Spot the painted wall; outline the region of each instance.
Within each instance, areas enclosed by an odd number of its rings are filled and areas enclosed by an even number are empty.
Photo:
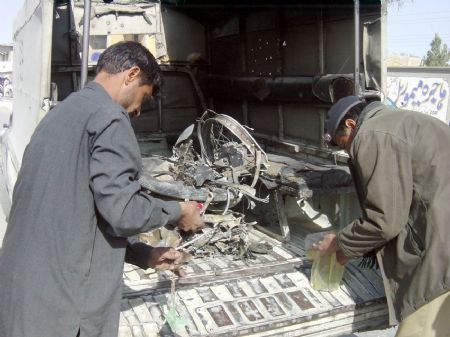
[[[449,102],[450,92],[449,82],[450,82],[450,68],[402,67],[404,68],[388,68],[387,75],[387,97],[399,108],[419,111],[435,117],[449,124],[450,120]]]

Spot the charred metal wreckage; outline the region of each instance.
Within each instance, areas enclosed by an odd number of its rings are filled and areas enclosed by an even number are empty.
[[[288,218],[293,209],[299,210],[322,231],[332,220],[314,210],[313,195],[319,198],[321,193],[327,195],[333,190],[350,188],[351,180],[347,171],[334,165],[316,165],[282,156],[266,154],[244,127],[231,117],[207,110],[197,122],[184,130],[178,138],[171,157],[153,156],[143,158],[144,171],[140,179],[143,190],[162,198],[181,200],[194,200],[202,204],[201,210],[206,225],[201,232],[187,235],[172,228],[162,228],[139,236],[140,240],[154,246],[171,246],[185,253],[185,278],[178,278],[170,271],[156,272],[151,269],[144,270],[125,264],[122,307],[119,326],[119,336],[184,336],[337,336],[341,333],[364,327],[385,324],[387,312],[381,276],[372,269],[361,270],[353,263],[348,264],[342,286],[332,293],[313,290],[309,282],[310,270],[305,255],[304,238],[308,231],[299,226],[288,227]]]
[[[175,229],[159,229],[150,233],[140,235],[140,239],[151,244],[170,246],[183,250],[195,257],[213,256],[227,254],[243,260],[252,257],[252,253],[265,253],[272,247],[267,242],[250,242],[248,232],[254,222],[246,222],[244,213],[232,209],[245,198],[245,207],[253,208],[256,202],[269,203],[269,195],[263,196],[257,194],[256,186],[262,174],[268,170],[269,162],[266,154],[245,128],[234,119],[226,115],[218,114],[211,110],[207,110],[195,125],[191,125],[182,132],[173,148],[173,155],[169,158],[155,156],[144,159],[144,172],[140,179],[141,186],[150,193],[177,200],[193,200],[199,202],[206,227],[199,233],[188,235],[179,232]]]

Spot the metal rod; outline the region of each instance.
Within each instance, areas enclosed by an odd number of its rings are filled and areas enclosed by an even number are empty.
[[[74,18],[74,0],[70,0],[70,4],[68,4],[69,20],[69,24],[70,40],[69,44],[70,52],[70,66],[73,67],[75,62],[76,59],[77,61],[76,52],[76,47],[75,47],[78,39],[76,33]],[[77,73],[74,71],[71,72],[72,87],[72,91],[76,91],[78,87],[78,84]]]
[[[241,65],[241,69],[243,74],[247,74],[248,70],[247,59],[246,53],[247,49],[246,33],[245,35],[246,30],[245,27],[245,21],[241,14],[238,19],[239,19],[239,31],[240,41],[240,45],[241,61],[242,59]]]
[[[324,52],[325,50],[324,43],[325,45],[324,39],[325,41],[324,30],[323,10],[321,7],[317,16],[318,20],[318,39],[319,43],[318,47],[319,59],[319,73],[324,75],[325,71],[325,56]]]
[[[84,9],[83,28],[82,61],[81,73],[80,88],[81,90],[85,86],[87,79],[88,66],[89,50],[89,40],[90,26],[91,4],[91,0],[84,0]]]
[[[278,110],[277,108],[278,116],[278,138],[281,140],[283,140],[285,131],[284,130],[284,117],[283,108],[283,104],[279,103],[278,104]]]
[[[248,103],[248,101],[246,100],[244,100],[242,104],[243,118],[243,124],[247,126],[250,126],[249,123]]]
[[[360,24],[360,4],[359,0],[354,0],[354,28],[355,50],[355,57],[354,80],[354,94],[359,96],[361,92],[360,73],[360,68],[359,70],[360,62],[360,28],[359,30]]]

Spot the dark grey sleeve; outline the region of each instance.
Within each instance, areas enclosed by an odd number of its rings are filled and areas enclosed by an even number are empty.
[[[138,241],[136,236],[128,238],[125,257],[125,262],[135,265],[143,269],[146,269],[150,267],[149,264],[150,257],[153,247],[142,242]]]
[[[179,219],[181,212],[180,203],[173,201],[164,201],[152,197],[141,191],[141,186],[137,180],[140,172],[140,153],[134,133],[128,120],[124,117],[112,120],[107,126],[95,135],[91,149],[90,168],[90,187],[93,193],[97,210],[110,226],[107,230],[114,236],[127,237],[175,222]]]

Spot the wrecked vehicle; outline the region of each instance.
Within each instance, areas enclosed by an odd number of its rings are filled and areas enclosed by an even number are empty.
[[[151,156],[143,160],[144,172],[139,180],[143,189],[159,197],[180,200],[193,200],[199,202],[200,211],[206,224],[211,224],[183,243],[180,233],[163,228],[147,235],[144,233],[140,235],[141,240],[155,246],[171,246],[177,249],[182,249],[195,257],[233,255],[243,260],[252,257],[252,251],[259,251],[269,244],[249,242],[249,224],[244,222],[245,214],[232,209],[240,203],[247,204],[251,208],[256,207],[255,202],[269,203],[269,194],[264,198],[257,196],[256,185],[261,173],[267,170],[269,164],[267,156],[254,139],[238,122],[229,116],[217,114],[209,109],[197,122],[195,134],[193,124],[184,130],[175,143],[171,157]],[[208,119],[207,114],[214,114]],[[247,202],[242,201],[245,197]]]
[[[360,210],[343,153],[327,146],[323,138],[323,128],[327,110],[338,98],[351,94],[362,94],[369,100],[379,99],[385,86],[384,43],[386,5],[384,1],[203,1],[189,0],[135,1],[27,0],[15,23],[14,110],[8,132],[2,137],[2,165],[8,191],[11,195],[24,150],[36,125],[49,109],[92,78],[98,56],[107,46],[122,40],[138,41],[147,47],[159,61],[165,77],[160,99],[143,107],[141,116],[132,122],[143,155],[144,173],[141,178],[142,188],[158,196],[178,200],[198,200],[208,226],[195,237],[183,237],[169,229],[162,229],[157,233],[142,233],[140,239],[153,245],[173,245],[189,254],[185,278],[178,279],[170,272],[157,272],[125,264],[122,310],[118,336],[334,336],[387,325],[387,310],[382,278],[377,270],[359,268],[357,262],[348,263],[341,288],[332,292],[314,290],[309,283],[310,263],[306,257],[305,236],[310,233],[338,229],[359,214]]]

